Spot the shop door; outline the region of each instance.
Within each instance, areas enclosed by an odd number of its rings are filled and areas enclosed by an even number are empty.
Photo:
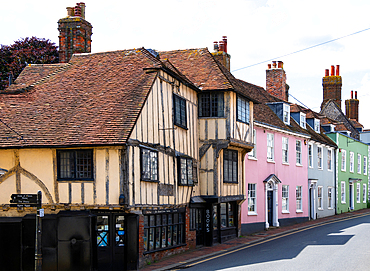
[[[273,225],[273,191],[267,191],[267,193],[268,201],[267,199],[268,205],[268,219],[269,227],[272,227]]]
[[[195,216],[196,222],[196,244],[197,246],[204,245],[204,234],[205,236],[204,229],[204,209],[196,209],[196,218]]]
[[[104,214],[97,214],[97,249],[98,271],[106,271],[125,270],[125,256],[124,258],[126,236],[125,231],[126,231],[125,218],[124,216],[119,214],[106,213]]]
[[[353,184],[349,184],[349,198],[350,210],[353,210],[354,208],[354,201],[353,188]]]

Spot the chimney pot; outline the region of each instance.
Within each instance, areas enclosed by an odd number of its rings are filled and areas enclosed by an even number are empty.
[[[217,41],[214,41],[214,51],[218,52],[219,50],[219,46]]]
[[[357,101],[357,91],[355,91],[355,98]]]
[[[339,76],[339,65],[336,65],[336,76]]]
[[[351,92],[351,99],[353,99],[353,89]]]
[[[281,68],[282,70],[283,66],[283,62],[282,61],[278,61],[278,68]]]
[[[225,52],[223,51],[225,51],[224,49],[225,45],[224,47],[224,42],[223,41],[219,41],[219,51]]]
[[[227,36],[223,36],[222,38],[224,45],[224,52],[227,53]]]
[[[271,69],[271,64],[268,64],[268,69]]]
[[[68,7],[66,8],[67,10],[67,15],[70,16],[74,16],[74,8],[72,7]]]
[[[272,68],[276,68],[276,61],[271,61],[273,62],[272,66],[274,67]]]
[[[335,68],[333,64],[331,67],[331,76],[332,76],[336,75],[334,73]]]
[[[329,69],[325,69],[325,76],[329,76]]]

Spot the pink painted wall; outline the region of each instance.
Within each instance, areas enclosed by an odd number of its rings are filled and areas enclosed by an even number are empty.
[[[305,145],[305,138],[266,129],[255,126],[256,132],[256,159],[248,158],[248,153],[245,159],[245,170],[246,190],[247,200],[242,204],[241,223],[248,223],[265,222],[265,184],[263,181],[271,174],[275,174],[281,182],[278,186],[278,219],[292,218],[297,217],[308,217],[308,171],[307,162],[308,158],[307,151],[307,145]],[[248,215],[248,183],[256,183],[256,207],[257,215]],[[267,133],[274,133],[274,162],[267,162]],[[282,185],[289,185],[289,213],[282,213]],[[289,165],[282,164],[282,137],[288,137],[288,157]],[[296,186],[302,186],[302,212],[296,212]],[[302,152],[302,166],[296,166],[296,140],[301,140]]]

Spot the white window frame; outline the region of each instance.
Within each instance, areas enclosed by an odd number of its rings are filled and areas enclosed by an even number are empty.
[[[274,161],[274,134],[272,133],[267,133],[267,160],[270,161]]]
[[[360,183],[357,183],[356,198],[357,203],[360,203],[361,193],[361,187]]]
[[[289,105],[284,103],[283,106],[283,120],[284,124],[290,125],[290,107]]]
[[[302,186],[296,186],[296,212],[303,212],[302,203]]]
[[[328,209],[333,209],[333,187],[328,187]]]
[[[345,188],[346,184],[343,180],[341,183],[341,203],[346,203],[346,190]]]
[[[366,192],[367,188],[366,184],[363,184],[363,203],[366,203],[367,201],[367,196],[366,198],[367,192],[366,194],[367,190]]]
[[[354,152],[350,152],[350,172],[353,173],[354,173]]]
[[[286,137],[282,137],[282,163],[287,164],[289,163],[289,139]]]
[[[322,171],[323,167],[323,148],[322,146],[318,146],[317,149],[318,151],[317,152],[318,156],[317,154],[318,160],[318,169],[321,169]]]
[[[256,159],[256,145],[257,147],[256,140],[256,131],[257,130],[253,129],[253,139],[254,147],[248,154],[248,158]]]
[[[289,185],[282,185],[282,213],[290,213],[289,210]],[[285,205],[284,203],[285,200]]]
[[[296,140],[296,165],[302,165],[302,141],[300,140]]]
[[[318,186],[317,194],[318,198],[318,208],[319,210],[323,210],[323,188],[322,186]]]
[[[364,173],[362,174],[367,175],[367,171],[368,167],[367,162],[367,156],[362,157],[365,158],[363,160],[364,162],[363,167],[363,171]]]
[[[300,126],[305,129],[306,129],[306,114],[305,114],[301,112],[300,113]]]
[[[362,159],[361,154],[358,153],[357,164],[357,173],[360,174],[361,174],[361,170],[362,166],[361,165],[361,161]]]
[[[332,157],[333,159],[332,153],[333,153],[332,149],[329,149],[328,147],[327,152],[327,159],[328,159],[327,161],[328,171],[332,171],[333,166],[332,161],[333,160]]]
[[[318,119],[314,119],[314,128],[315,132],[320,133],[320,120]]]
[[[341,171],[344,171],[345,173],[346,169],[346,150],[342,149],[341,150],[342,153],[341,158]]]
[[[310,168],[313,168],[313,145],[314,144],[310,143],[308,145],[308,164]]]
[[[256,190],[257,184],[255,183],[248,183],[248,215],[257,215],[257,208],[256,202],[257,204],[256,197],[257,195]],[[254,208],[254,210],[251,210],[252,205]]]

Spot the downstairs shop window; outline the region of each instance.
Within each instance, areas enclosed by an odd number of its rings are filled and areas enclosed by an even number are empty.
[[[144,215],[144,252],[156,251],[161,249],[165,249],[185,244],[185,213],[174,213],[170,214],[166,214]]]

